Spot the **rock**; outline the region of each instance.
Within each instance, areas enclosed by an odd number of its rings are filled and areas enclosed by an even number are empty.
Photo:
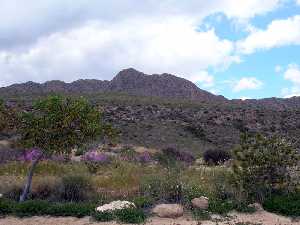
[[[135,208],[136,207],[134,203],[127,201],[114,201],[108,204],[103,205],[96,208],[96,211],[101,212],[111,211],[123,209],[128,208],[133,208],[131,207]]]
[[[257,203],[252,203],[254,204],[250,204],[247,206],[253,208],[258,212],[264,211],[264,210],[261,204]]]
[[[156,206],[155,206],[152,212],[158,216],[164,218],[175,218],[183,216],[183,207],[181,205],[177,204],[160,204]]]
[[[191,202],[193,207],[196,208],[204,210],[207,210],[209,205],[209,202],[207,197],[201,196],[200,198],[196,198],[192,199],[192,201]]]
[[[1,140],[0,143],[0,148],[9,148],[11,146],[11,142],[10,142],[7,140]]]

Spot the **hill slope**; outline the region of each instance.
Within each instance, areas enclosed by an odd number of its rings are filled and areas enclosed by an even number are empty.
[[[5,98],[14,105],[14,101],[25,100],[29,105],[34,98],[54,92],[64,93],[72,95],[83,95],[91,100],[95,104],[103,107],[105,120],[113,123],[121,132],[120,141],[125,144],[129,144],[160,148],[172,145],[179,148],[197,152],[214,148],[230,149],[239,143],[240,134],[245,131],[252,132],[258,132],[268,135],[276,134],[292,141],[296,147],[300,149],[300,98],[295,97],[288,99],[273,98],[257,100],[228,100],[221,96],[217,96],[202,90],[192,83],[184,79],[167,74],[157,75],[147,75],[132,69],[122,70],[112,81],[86,80],[80,80],[70,83],[66,83],[59,81],[52,81],[41,84],[30,82],[23,84],[17,84],[4,88],[0,88],[0,98]]]

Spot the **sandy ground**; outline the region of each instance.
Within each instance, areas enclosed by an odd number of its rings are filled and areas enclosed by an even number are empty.
[[[264,212],[258,212],[253,214],[249,214],[231,213],[228,218],[217,219],[219,222],[207,221],[203,221],[199,222],[191,220],[187,217],[183,217],[176,219],[164,219],[156,217],[149,218],[146,225],[234,225],[239,222],[251,222],[252,224],[273,225],[300,225],[300,220],[293,220],[289,218],[277,215],[263,211]],[[93,221],[88,217],[80,219],[68,217],[62,217],[58,218],[50,217],[36,217],[20,219],[12,217],[8,217],[0,219],[0,225],[97,225],[114,225],[119,224],[115,222],[99,223]]]

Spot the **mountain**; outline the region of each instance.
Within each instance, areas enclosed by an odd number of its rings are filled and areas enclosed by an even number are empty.
[[[184,99],[202,102],[206,102],[210,101],[221,102],[227,100],[222,96],[217,96],[200,89],[193,83],[187,80],[170,74],[152,75],[147,75],[134,69],[130,68],[120,71],[111,81],[91,80],[78,80],[71,83],[67,83],[60,81],[49,81],[42,84],[31,82],[20,84],[16,84],[6,87],[0,89],[0,96],[15,95],[21,95],[25,94],[30,95],[34,95],[45,94],[54,92],[67,93],[78,93],[82,94],[89,93],[89,94],[103,92],[122,92],[135,95],[146,96],[153,96],[167,98],[171,98]]]
[[[37,97],[55,92],[85,96],[95,104],[100,106],[103,110],[104,120],[113,124],[120,132],[120,142],[125,144],[159,148],[171,146],[195,152],[204,151],[208,149],[222,149],[231,150],[239,141],[240,134],[246,131],[252,133],[261,133],[265,135],[278,135],[291,141],[297,149],[300,149],[300,98],[296,97],[285,99],[275,98],[244,100],[229,100],[221,96],[217,96],[200,89],[190,81],[169,74],[153,75],[147,75],[133,69],[126,69],[118,73],[111,81],[91,80],[78,80],[71,83],[67,83],[60,81],[49,81],[42,84],[31,82],[20,84],[15,84],[8,87],[0,88],[0,97],[8,100],[6,105],[21,107],[30,110],[32,100]]]

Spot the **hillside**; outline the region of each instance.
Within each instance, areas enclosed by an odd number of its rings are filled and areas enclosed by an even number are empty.
[[[111,81],[89,80],[78,80],[71,83],[67,83],[60,81],[49,81],[42,84],[31,82],[20,84],[15,84],[4,88],[0,88],[0,96],[29,95],[40,95],[55,92],[74,94],[89,94],[103,92],[124,92],[130,94],[145,96],[152,96],[168,98],[175,98],[192,100],[201,102],[214,101],[225,101],[226,99],[222,96],[217,96],[203,90],[199,89],[196,85],[189,81],[169,74],[153,75],[148,75],[131,68],[120,71]]]
[[[54,92],[63,93],[70,95],[83,95],[94,103],[103,107],[105,120],[113,123],[120,131],[120,141],[125,144],[139,145],[149,147],[160,148],[172,145],[180,149],[198,152],[210,149],[220,148],[229,150],[238,143],[240,134],[245,131],[252,132],[260,132],[268,135],[275,134],[285,137],[294,142],[296,147],[300,147],[298,139],[300,135],[300,98],[281,99],[275,98],[256,100],[228,100],[221,96],[217,96],[200,89],[192,83],[184,79],[169,74],[155,75],[147,75],[132,69],[122,70],[112,81],[86,80],[80,80],[70,83],[66,83],[59,81],[52,81],[41,84],[30,82],[23,84],[17,84],[0,89],[0,98],[5,98],[11,106],[17,103],[29,106],[34,98]]]

